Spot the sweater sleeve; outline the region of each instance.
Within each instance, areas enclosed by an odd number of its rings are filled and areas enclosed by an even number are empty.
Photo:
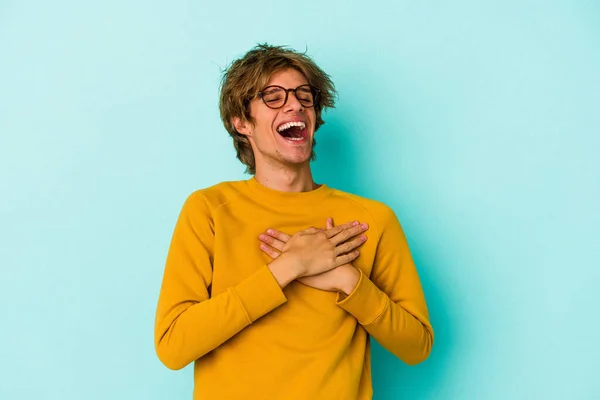
[[[370,279],[362,271],[357,285],[351,294],[342,299],[342,294],[338,295],[338,305],[353,315],[364,328],[385,348],[407,364],[416,364],[425,360],[431,351],[434,335],[429,319],[428,311],[418,274],[410,252],[406,238],[397,217],[390,208],[385,207],[386,211]]]
[[[287,301],[284,293],[266,265],[262,266],[254,273],[236,285],[213,297],[210,292],[212,280],[212,269],[214,238],[214,226],[209,207],[203,194],[198,191],[189,196],[182,209],[176,224],[169,249],[157,306],[154,335],[156,352],[161,362],[171,369],[180,369],[212,351],[259,318]]]

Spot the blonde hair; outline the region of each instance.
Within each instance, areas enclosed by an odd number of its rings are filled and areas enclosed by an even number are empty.
[[[221,119],[226,129],[232,137],[238,158],[246,167],[246,173],[255,174],[255,161],[253,152],[247,137],[236,130],[232,120],[236,117],[254,124],[250,114],[250,102],[267,83],[273,73],[290,68],[295,69],[304,75],[309,84],[317,88],[319,93],[314,106],[316,117],[315,132],[324,124],[321,114],[323,109],[335,107],[336,90],[333,83],[329,76],[305,53],[300,53],[282,46],[276,46],[265,44],[259,44],[248,52],[241,58],[234,61],[224,70],[220,88],[220,102],[219,106]],[[313,149],[317,142],[313,140]],[[311,158],[315,158],[314,149]]]

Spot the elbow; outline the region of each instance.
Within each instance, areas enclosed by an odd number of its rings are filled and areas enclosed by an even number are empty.
[[[428,359],[432,349],[433,345],[433,332],[429,329],[425,330],[424,338],[420,342],[419,348],[417,349],[411,354],[404,357],[403,360],[407,365],[413,366],[421,363]]]
[[[429,357],[430,351],[425,351],[419,354],[416,354],[410,357],[406,357],[403,361],[408,365],[413,366],[417,365],[423,362]]]
[[[159,341],[156,346],[156,353],[161,363],[171,370],[181,370],[190,363],[185,360],[183,360],[181,356],[177,356],[179,352],[169,347],[165,341]]]
[[[183,369],[188,364],[183,363],[178,360],[174,358],[162,357],[159,356],[160,361],[168,368],[171,370],[175,371]]]

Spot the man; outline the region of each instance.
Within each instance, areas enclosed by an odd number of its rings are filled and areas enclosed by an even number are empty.
[[[244,181],[226,182],[192,193],[185,202],[175,228],[166,263],[156,316],[155,343],[159,359],[170,369],[180,369],[194,361],[194,399],[327,399],[360,400],[372,398],[369,336],[373,337],[385,348],[410,365],[427,359],[433,343],[433,332],[421,286],[402,228],[393,211],[382,203],[345,193],[313,181],[310,167],[316,130],[322,125],[321,110],[334,105],[335,88],[329,77],[307,56],[282,47],[259,45],[234,62],[225,72],[221,88],[220,107],[223,123],[233,139],[237,155],[254,177]],[[350,221],[334,227],[334,221]]]

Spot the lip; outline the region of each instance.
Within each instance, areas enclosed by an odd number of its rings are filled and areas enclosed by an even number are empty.
[[[287,119],[278,123],[275,127],[275,130],[278,134],[278,128],[284,124],[291,122],[301,122],[305,124],[306,126],[307,127],[304,129],[308,129],[309,124],[307,120],[305,118],[299,117],[293,117],[295,118]]]
[[[286,144],[287,145],[294,146],[303,145],[309,142],[310,140],[310,135],[308,125],[308,123],[306,127],[303,131],[302,138],[303,139],[295,140],[291,140],[286,138],[277,132],[275,132],[277,137],[277,139],[276,140]],[[289,122],[291,121],[287,121],[285,122]]]
[[[303,145],[310,141],[310,124],[308,119],[301,115],[297,115],[293,116],[290,116],[284,120],[279,121],[277,124],[274,124],[274,129],[275,133],[279,140],[288,145],[294,146]],[[301,122],[305,124],[304,132],[302,140],[295,140],[295,141],[287,139],[280,134],[277,129],[284,124],[288,123],[291,122]]]
[[[288,139],[277,133],[278,138],[276,139],[288,145],[296,146],[298,145],[302,145],[309,142],[309,135],[308,128],[305,128],[302,137],[302,139],[296,140],[292,140]]]

